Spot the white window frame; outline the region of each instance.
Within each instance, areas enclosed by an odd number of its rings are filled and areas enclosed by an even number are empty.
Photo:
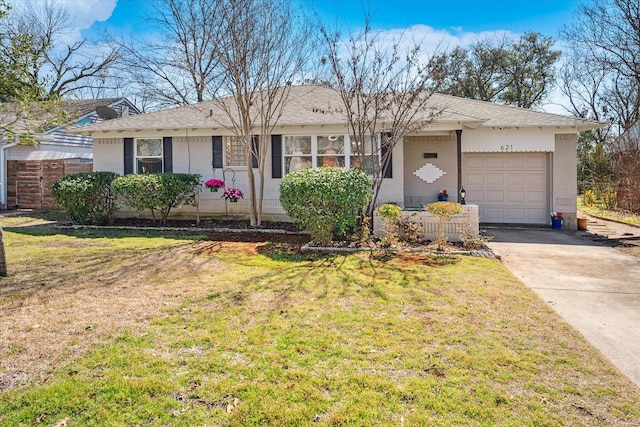
[[[297,156],[291,154],[287,154],[287,138],[310,138],[310,153],[302,153],[302,155],[298,155],[297,157],[311,158],[311,168],[316,167],[316,162],[314,152],[314,135],[309,135],[298,134],[294,135],[283,135],[282,145],[282,154],[281,158],[283,175],[290,173],[287,169],[287,159],[292,158]]]
[[[336,154],[335,157],[344,157],[344,168],[346,169],[350,168],[351,154],[351,144],[349,135],[340,133],[330,133],[326,134],[301,134],[283,135],[283,144],[281,160],[283,175],[291,173],[287,171],[286,164],[286,159],[294,156],[286,154],[286,148],[287,138],[302,138],[311,137],[311,154],[303,154],[304,157],[311,157],[312,168],[318,167],[318,158],[323,157],[334,156],[330,154],[318,154],[318,137],[329,137],[335,135],[343,138],[344,150],[342,154]]]
[[[138,170],[138,163],[139,159],[159,159],[161,166],[161,171],[159,172],[164,172],[164,145],[162,137],[155,137],[151,138],[135,138],[134,143],[134,173],[143,173]],[[159,141],[161,154],[158,156],[143,156],[138,154],[138,147],[139,141],[151,141],[149,140]]]

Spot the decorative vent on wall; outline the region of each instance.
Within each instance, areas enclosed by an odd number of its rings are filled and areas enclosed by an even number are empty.
[[[432,183],[447,173],[443,171],[436,166],[430,163],[427,163],[421,167],[413,173],[415,175],[427,183]]]

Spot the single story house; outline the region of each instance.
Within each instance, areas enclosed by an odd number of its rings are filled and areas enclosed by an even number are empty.
[[[25,123],[18,122],[12,126],[17,133],[26,129],[41,129],[35,135],[35,145],[19,144],[13,140],[6,140],[0,134],[0,196],[0,207],[22,207],[35,208],[46,207],[52,203],[49,192],[52,182],[67,174],[63,170],[66,165],[70,173],[92,170],[93,152],[93,140],[87,135],[66,133],[64,129],[103,121],[108,118],[124,117],[141,112],[126,98],[104,98],[85,100],[63,100],[60,106],[66,116],[70,118],[70,124],[47,126],[47,114]],[[110,116],[101,117],[95,109],[103,108]]]
[[[462,187],[466,190],[466,203],[477,205],[481,222],[501,223],[550,224],[550,211],[562,211],[567,219],[565,227],[576,227],[576,144],[578,132],[599,127],[598,122],[438,94],[433,94],[425,113],[443,110],[427,127],[403,139],[394,149],[389,170],[383,182],[378,203],[392,202],[404,206],[435,202],[439,191],[445,189],[451,194],[450,201],[457,201]],[[211,178],[225,179],[227,185],[247,190],[246,164],[243,149],[229,129],[231,125],[216,103],[210,101],[191,105],[97,123],[68,131],[92,135],[94,144],[94,170],[112,171],[121,174],[149,171],[168,171],[201,174],[204,182]],[[291,171],[306,167],[327,166],[351,167],[352,163],[350,136],[346,125],[341,98],[335,90],[322,86],[305,85],[291,87],[289,99],[269,141],[263,209],[263,218],[283,217],[284,213],[279,202],[279,185],[283,176]],[[198,210],[201,214],[214,213],[241,214],[246,211],[246,200],[230,205],[216,193],[204,191],[199,196]],[[177,214],[194,213],[193,208],[177,209]]]

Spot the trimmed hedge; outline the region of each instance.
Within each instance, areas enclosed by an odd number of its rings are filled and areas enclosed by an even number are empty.
[[[310,232],[314,241],[319,244],[329,244],[334,234],[345,236],[356,225],[360,212],[366,208],[372,197],[372,183],[366,173],[358,169],[324,168],[310,168],[287,174],[282,180],[280,187],[280,201],[286,213],[303,228]]]
[[[113,181],[112,186],[113,192],[120,203],[137,211],[142,211],[150,208],[154,222],[156,221],[156,213],[160,214],[161,223],[165,224],[172,208],[182,205],[196,206],[196,194],[200,187],[200,175],[196,174],[172,173],[152,173],[148,174],[131,174],[119,177]]]
[[[119,175],[112,172],[101,171],[97,172],[80,173],[66,176],[56,181],[52,186],[51,193],[54,199],[74,221],[85,224],[97,224],[112,223],[117,207],[111,188],[112,183]]]

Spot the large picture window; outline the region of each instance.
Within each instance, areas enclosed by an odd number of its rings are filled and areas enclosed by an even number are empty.
[[[163,143],[162,138],[141,138],[136,139],[135,156],[136,173],[159,173],[163,172]]]
[[[380,166],[380,153],[379,138],[365,137],[364,143],[358,143],[356,138],[345,135],[308,135],[294,136],[284,135],[283,140],[283,165],[285,174],[312,167],[347,167],[360,168],[370,175],[374,174],[374,169]]]

